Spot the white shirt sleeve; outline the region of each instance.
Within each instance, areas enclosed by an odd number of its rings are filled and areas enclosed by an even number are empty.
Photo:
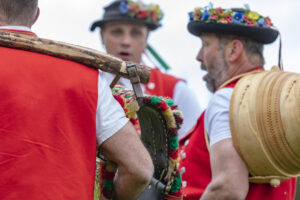
[[[178,109],[182,111],[183,117],[183,122],[182,126],[178,132],[178,136],[180,140],[195,124],[198,118],[200,117],[202,110],[195,94],[185,81],[178,81],[174,89],[174,93],[173,98],[175,104],[178,105]]]
[[[204,124],[206,130],[209,138],[210,146],[211,146],[220,141],[232,137],[231,135],[229,117],[229,112],[230,100],[233,92],[233,88],[223,88],[219,90],[218,90],[212,97],[208,105],[205,113]]]
[[[100,72],[99,71],[98,86],[98,99],[96,117],[96,128],[97,140],[99,145],[101,144],[107,139],[113,135],[125,125],[128,121],[122,108],[120,105],[114,98],[111,91],[105,78],[101,77],[104,75]]]

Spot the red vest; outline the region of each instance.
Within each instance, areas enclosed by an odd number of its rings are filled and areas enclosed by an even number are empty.
[[[199,199],[202,195],[206,187],[211,181],[211,176],[209,154],[206,144],[204,132],[204,111],[198,120],[198,121],[195,127],[180,141],[181,151],[181,157],[180,166],[182,174],[183,186],[182,192],[185,199],[190,200]],[[268,184],[256,184],[250,183],[249,191],[246,200],[295,200],[296,182],[296,178],[293,178],[283,182],[276,188],[273,187]],[[237,80],[225,86],[232,88],[236,85]]]
[[[146,93],[150,95],[162,96],[167,97],[173,98],[174,93],[174,89],[177,82],[182,80],[168,74],[162,73],[160,70],[156,69],[151,69],[151,74],[150,79],[147,85],[146,86]]]
[[[192,200],[199,200],[206,187],[211,180],[211,170],[209,156],[209,152],[208,152],[204,134],[203,132],[204,128],[204,112],[203,112],[196,124],[192,129],[185,137],[180,140],[181,156],[180,164],[180,168],[182,175],[182,189],[183,199]]]
[[[95,119],[97,106],[98,86],[98,71],[74,62],[44,55],[25,51],[0,47],[0,89],[1,93],[0,106],[0,200],[39,200],[43,199],[56,200],[93,200],[95,169],[96,145],[96,126]]]

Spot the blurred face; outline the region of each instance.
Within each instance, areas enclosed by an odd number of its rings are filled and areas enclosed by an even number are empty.
[[[145,25],[138,23],[118,21],[113,21],[115,22],[110,22],[106,23],[104,27],[102,28],[101,33],[102,41],[105,46],[107,53],[115,56],[120,58],[125,61],[131,61],[137,63],[141,63],[141,58],[142,54],[147,46],[147,39],[149,30]]]
[[[207,73],[203,78],[203,79],[206,83],[207,88],[212,92],[215,92],[226,80],[227,76],[228,66],[225,60],[225,52],[224,54],[225,49],[221,46],[219,40],[215,35],[211,34],[205,34],[201,36],[202,44],[202,46],[197,56],[197,60],[201,62],[201,69],[207,71]]]

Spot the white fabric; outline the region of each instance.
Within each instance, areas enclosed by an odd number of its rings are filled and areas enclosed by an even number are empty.
[[[233,88],[223,88],[219,90],[212,96],[212,97],[208,104],[205,114],[204,121],[204,125],[206,130],[208,134],[209,141],[211,146],[220,141],[231,137],[229,117],[229,112],[230,100],[233,92]]]
[[[21,26],[0,26],[0,29],[14,30],[25,31],[32,32],[30,28],[29,27]]]
[[[99,145],[103,143],[107,139],[113,135],[125,125],[128,121],[122,108],[119,103],[115,100],[107,83],[106,78],[102,77],[101,72],[99,72],[98,83],[98,97],[96,117],[96,132],[97,140]],[[30,28],[22,26],[0,26],[0,29],[17,30],[27,31],[32,32]]]
[[[108,84],[106,80],[101,72],[99,72],[98,91],[98,101],[96,117],[96,130],[98,143],[100,144],[110,137],[123,127],[128,121],[122,108],[120,105],[114,98]]]
[[[195,125],[202,112],[202,110],[195,94],[191,88],[190,87],[189,88],[187,83],[183,81],[179,81],[176,85],[174,89],[174,94],[173,99],[174,97],[174,102],[182,112],[184,120],[183,121],[182,127],[180,129],[178,133],[179,139],[183,138],[188,131]]]
[[[175,104],[178,105],[179,110],[181,110],[184,118],[184,121],[178,133],[179,139],[181,139],[195,124],[198,118],[201,114],[202,110],[193,91],[188,87],[187,83],[183,81],[180,81],[175,85],[173,99]],[[121,78],[119,82],[127,88],[132,89],[132,85],[128,79]],[[104,75],[108,82],[109,83],[111,83],[115,76],[112,74],[104,72]],[[144,84],[141,85],[143,92],[145,92],[146,88]]]

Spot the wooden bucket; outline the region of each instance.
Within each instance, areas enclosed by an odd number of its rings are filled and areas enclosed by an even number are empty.
[[[261,183],[270,183],[274,186],[278,186],[280,182],[291,177],[295,177],[300,175],[300,74],[283,72],[274,68],[270,71],[264,71],[260,73],[251,74],[244,77],[239,80],[234,90],[231,101],[230,108],[230,124],[234,146],[247,165],[251,175],[250,182]]]

